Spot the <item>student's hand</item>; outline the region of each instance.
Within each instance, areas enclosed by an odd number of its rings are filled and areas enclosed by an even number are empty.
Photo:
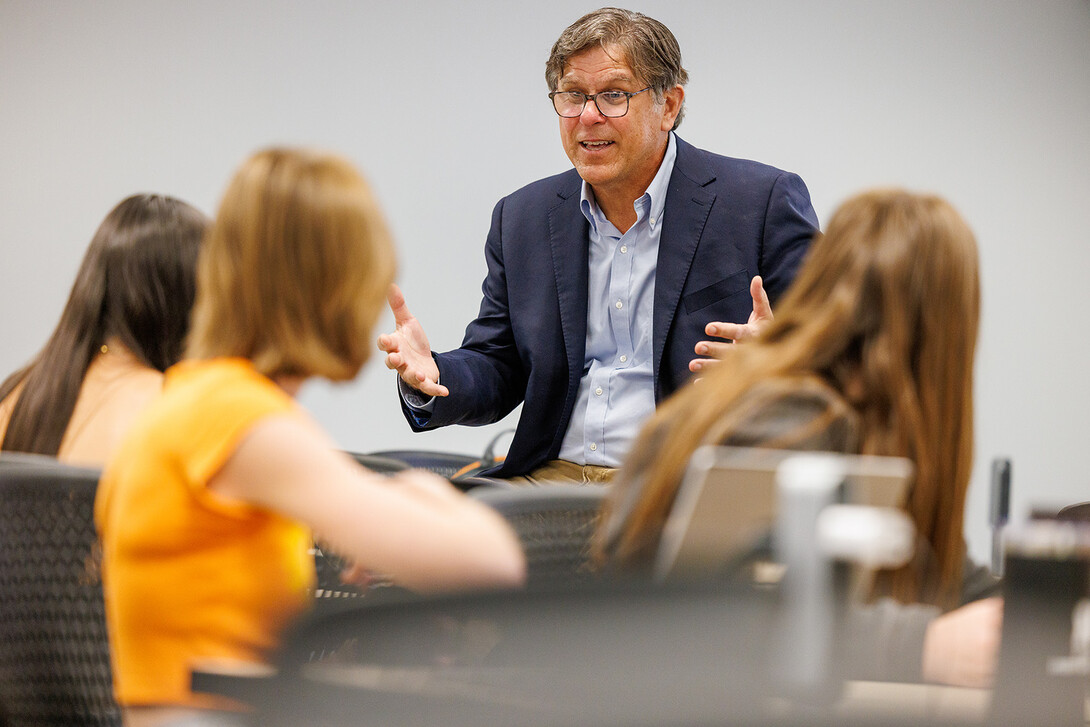
[[[704,340],[697,343],[694,350],[698,357],[690,361],[689,368],[693,373],[702,371],[728,356],[733,344],[747,341],[757,337],[773,318],[771,306],[760,276],[755,276],[751,282],[750,291],[753,302],[753,309],[746,324],[740,324],[725,322],[710,322],[705,329],[706,335],[729,340],[723,341]]]
[[[996,597],[970,603],[936,618],[927,629],[924,642],[922,676],[927,681],[957,686],[974,687],[990,687],[994,678],[999,647],[1003,614],[1003,600]]]
[[[388,294],[388,303],[395,319],[395,329],[393,333],[380,335],[377,342],[378,348],[386,353],[385,364],[389,369],[396,370],[406,384],[429,396],[448,396],[449,390],[438,383],[439,370],[431,354],[430,344],[420,323],[409,311],[402,292],[396,284],[391,284]]]
[[[344,584],[354,586],[363,590],[367,588],[379,579],[369,570],[355,563],[351,563],[341,570],[339,574],[340,581]]]

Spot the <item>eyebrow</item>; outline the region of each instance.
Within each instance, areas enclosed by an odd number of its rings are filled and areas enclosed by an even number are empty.
[[[635,79],[623,74],[609,76],[601,85],[606,88],[622,83],[635,83]],[[575,80],[569,75],[564,75],[558,82],[558,87],[565,84],[576,85]]]

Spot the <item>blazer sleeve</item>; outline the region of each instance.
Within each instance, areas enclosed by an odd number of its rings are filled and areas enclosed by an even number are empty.
[[[805,183],[798,175],[782,171],[774,180],[767,203],[759,260],[759,271],[762,276],[765,289],[773,303],[784,293],[794,279],[815,234],[818,230],[818,220]]]
[[[448,397],[437,397],[430,415],[410,410],[402,398],[403,413],[413,430],[420,431],[453,424],[474,425],[490,424],[506,416],[522,401],[526,388],[526,374],[518,353],[513,334],[503,250],[503,211],[505,200],[501,200],[494,209],[485,248],[487,272],[482,288],[482,301],[478,315],[468,326],[461,348],[434,356],[440,372],[440,380],[449,390]]]

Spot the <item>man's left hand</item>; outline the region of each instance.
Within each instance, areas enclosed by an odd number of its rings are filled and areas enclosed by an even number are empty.
[[[755,276],[751,282],[750,291],[753,302],[753,309],[746,324],[722,322],[710,322],[705,329],[706,335],[728,340],[720,341],[703,340],[697,343],[694,352],[699,356],[690,362],[689,369],[693,372],[701,372],[728,356],[732,345],[756,338],[773,318],[771,306],[760,276]]]

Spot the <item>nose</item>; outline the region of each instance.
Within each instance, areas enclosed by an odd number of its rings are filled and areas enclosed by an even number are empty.
[[[580,123],[584,125],[592,125],[603,122],[606,118],[598,108],[594,99],[587,99],[584,107],[579,117]]]

